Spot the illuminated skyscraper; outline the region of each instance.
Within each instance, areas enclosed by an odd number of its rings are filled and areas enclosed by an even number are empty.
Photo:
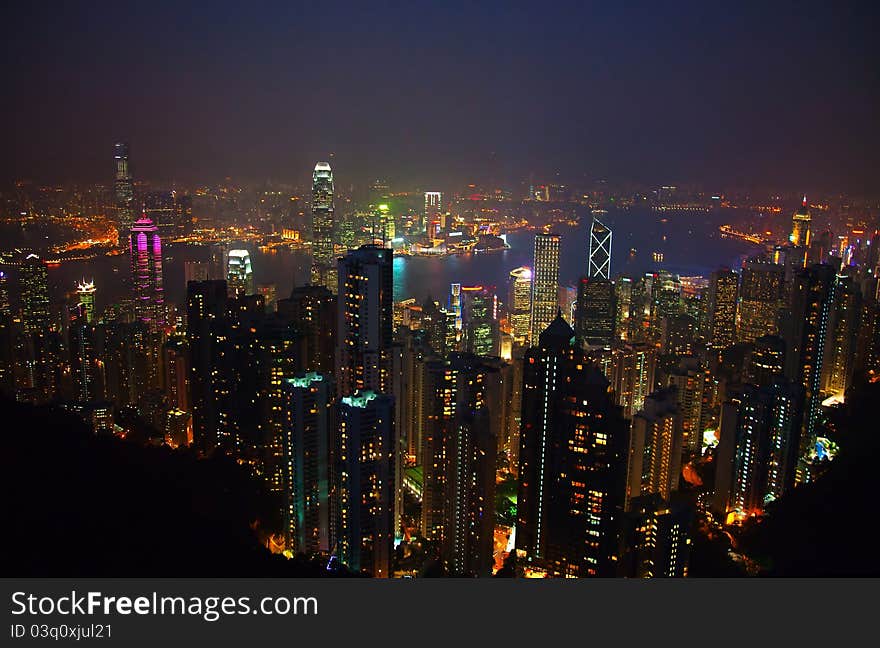
[[[530,268],[523,266],[510,271],[508,289],[508,313],[509,325],[515,342],[519,344],[527,344],[530,331],[530,315],[532,280],[532,272]]]
[[[8,275],[0,269],[0,396],[13,398],[15,389],[15,376],[13,344],[13,329],[11,305],[9,301],[8,282]]]
[[[462,311],[462,293],[461,295],[462,285],[459,283],[452,283],[450,286],[449,305],[448,309],[455,315],[455,328],[460,334],[463,328]]]
[[[97,357],[95,352],[94,337],[94,328],[89,324],[86,305],[81,302],[69,307],[68,312],[69,325],[67,330],[68,336],[67,345],[72,376],[75,388],[75,396],[77,401],[86,402],[99,398]]]
[[[225,346],[228,333],[225,326],[228,301],[226,282],[221,279],[189,283],[187,289],[187,337],[190,348],[190,377],[189,381],[193,419],[193,442],[202,450],[211,450],[219,444],[220,427],[224,424],[220,403],[228,393],[224,377],[218,369]]]
[[[735,271],[728,269],[720,269],[712,273],[709,289],[708,309],[709,321],[709,344],[716,349],[723,349],[733,345],[736,340],[736,322],[739,276]]]
[[[499,343],[497,315],[498,304],[494,289],[479,287],[462,287],[463,303],[463,315],[465,339],[465,351],[481,356],[494,356],[499,354]]]
[[[516,541],[520,565],[554,576],[613,576],[618,548],[618,523],[622,509],[625,477],[626,423],[611,399],[608,381],[574,341],[574,330],[559,316],[541,334],[525,355],[522,399]]]
[[[556,317],[559,307],[558,291],[559,287],[559,250],[561,237],[556,234],[536,234],[534,245],[534,265],[532,291],[531,336],[532,344]]]
[[[749,355],[747,370],[747,378],[750,383],[759,386],[765,386],[771,384],[776,376],[783,375],[785,370],[785,363],[786,347],[785,342],[782,338],[772,335],[767,335],[754,340],[752,351]]]
[[[11,305],[9,297],[8,280],[8,276],[4,271],[0,270],[0,315],[11,315]]]
[[[776,499],[794,484],[795,470],[798,457],[798,441],[803,387],[779,377],[763,388],[747,384],[722,407],[719,442],[716,452],[716,470],[715,493],[712,505],[713,510],[720,515],[734,514],[740,517],[762,512],[766,504]]]
[[[621,406],[625,417],[630,418],[636,414],[643,406],[645,398],[654,391],[657,360],[657,352],[655,346],[645,343],[625,344],[612,350],[612,383],[617,404]]]
[[[21,301],[23,326],[26,333],[47,332],[50,327],[48,276],[46,266],[36,254],[30,254],[26,258],[20,270]]]
[[[591,225],[590,232],[588,267],[587,277],[610,280],[611,270],[612,230],[605,225],[595,218],[594,218]]]
[[[166,397],[169,402],[175,409],[185,412],[190,412],[189,389],[189,366],[190,358],[189,347],[185,337],[177,335],[168,340],[163,347],[163,386]],[[186,417],[190,435],[191,434],[190,417]]]
[[[359,390],[372,390],[379,393],[389,393],[391,381],[390,352],[393,339],[393,297],[392,252],[380,246],[366,245],[350,252],[339,260],[338,290],[337,382],[340,395],[350,395]]]
[[[438,219],[442,208],[442,197],[441,192],[430,191],[424,193],[424,201],[423,222],[420,229],[425,232],[430,226],[431,222]]]
[[[459,574],[490,575],[492,566],[494,524],[491,504],[494,500],[495,470],[499,417],[492,410],[492,400],[500,396],[500,375],[498,369],[474,355],[453,353],[447,360],[428,361],[425,365],[422,411],[423,426],[421,463],[423,468],[422,535],[439,543],[442,557],[450,573]]]
[[[811,216],[809,212],[806,195],[804,196],[802,204],[795,213],[792,218],[792,232],[790,236],[790,242],[795,246],[800,247],[809,248],[811,241]]]
[[[674,497],[672,502],[667,501],[657,494],[630,499],[629,509],[623,516],[621,539],[622,553],[617,574],[629,578],[686,578],[690,553],[690,534],[694,514],[693,507],[682,497]]]
[[[786,345],[786,377],[803,385],[805,399],[803,423],[800,438],[802,458],[807,457],[815,446],[816,438],[816,427],[822,399],[821,386],[830,318],[834,298],[835,270],[829,265],[817,264],[801,270],[795,274],[791,296],[790,315],[787,319],[785,335]],[[809,480],[807,467],[802,464],[798,472],[799,481]]]
[[[678,366],[670,372],[668,385],[675,389],[678,408],[682,415],[683,445],[688,452],[694,455],[698,455],[702,452],[704,407],[708,410],[710,403],[704,401],[710,378],[710,373],[697,357],[684,357],[679,362]]]
[[[671,494],[677,490],[680,475],[683,440],[683,418],[679,408],[675,389],[667,389],[652,393],[646,398],[642,409],[633,417],[630,438],[625,508],[629,511],[631,499],[650,494],[659,494],[664,501],[669,501]]]
[[[852,277],[838,274],[835,278],[833,301],[830,314],[828,339],[823,366],[822,387],[823,391],[832,395],[843,396],[852,382],[861,309],[862,294],[854,284]]]
[[[337,317],[337,297],[329,290],[322,286],[307,285],[294,288],[289,299],[278,300],[277,308],[278,316],[294,325],[300,333],[302,346],[298,358],[298,364],[301,371],[333,375],[336,349]]]
[[[114,156],[116,169],[114,186],[115,192],[117,215],[117,224],[120,240],[128,234],[135,220],[135,211],[133,182],[129,162],[129,145],[125,143],[116,143]]]
[[[395,225],[395,219],[388,204],[383,203],[376,206],[373,212],[373,243],[380,244],[385,247],[391,247],[396,232]]]
[[[313,260],[311,272],[311,283],[317,285],[321,285],[332,291],[337,290],[337,283],[336,276],[337,268],[334,256],[334,247],[336,228],[334,217],[334,184],[333,175],[330,165],[325,162],[318,162],[314,169],[313,176],[311,209],[312,213],[312,248]]]
[[[336,465],[337,500],[335,507],[337,516],[336,533],[338,557],[354,571],[366,571],[379,578],[388,578],[391,574],[394,534],[395,465],[394,438],[394,403],[392,397],[368,390],[357,392],[342,398],[339,405],[338,431],[334,434]]]
[[[84,279],[78,285],[76,290],[78,301],[83,307],[86,322],[90,324],[94,323],[95,319],[95,296],[96,290],[94,281],[88,282]]]
[[[255,294],[253,271],[250,257],[248,251],[243,249],[234,249],[229,251],[227,265],[227,288],[230,297],[235,297]]]
[[[616,309],[615,304],[615,290],[614,283],[608,279],[581,277],[578,283],[577,300],[575,318],[575,330],[577,339],[580,344],[586,346],[609,346],[613,339]]]
[[[778,319],[783,297],[784,285],[784,267],[759,259],[751,259],[743,265],[737,328],[739,341],[751,342],[765,335],[776,335],[778,331]]]
[[[335,433],[332,378],[312,371],[284,380],[284,450],[285,484],[284,534],[287,548],[295,553],[329,552],[336,542],[332,536],[333,524],[330,499],[333,491],[332,431]]]
[[[163,282],[163,265],[161,241],[154,223],[145,215],[131,226],[130,245],[131,273],[134,292],[136,318],[145,324],[153,331],[160,329],[165,325],[165,312]]]

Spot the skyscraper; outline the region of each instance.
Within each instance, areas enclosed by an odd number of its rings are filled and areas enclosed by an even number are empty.
[[[609,279],[581,277],[578,283],[578,287],[575,320],[575,331],[578,342],[585,346],[609,346],[613,340],[616,308],[614,283]]]
[[[790,241],[794,246],[799,247],[809,248],[811,241],[811,216],[809,212],[807,199],[804,195],[801,206],[798,208],[792,218],[792,232],[790,236]]]
[[[277,310],[279,317],[295,325],[301,335],[302,346],[298,359],[299,369],[303,371],[332,375],[334,371],[334,360],[336,351],[337,315],[337,297],[324,286],[307,285],[294,288],[289,298],[277,301]]]
[[[516,548],[522,564],[552,576],[594,576],[613,575],[618,546],[618,521],[622,510],[625,475],[626,422],[611,400],[608,381],[574,341],[574,330],[558,316],[540,335],[536,344],[525,353],[519,461],[519,487],[516,535]]]
[[[816,427],[822,399],[821,384],[834,292],[835,273],[832,266],[818,264],[796,271],[792,288],[790,307],[790,316],[787,320],[784,338],[786,342],[786,377],[804,386],[804,417],[800,438],[801,459],[808,455],[816,440]],[[799,481],[809,480],[805,464],[799,467],[798,476]]]
[[[500,371],[483,359],[473,355],[453,353],[447,360],[436,360],[425,363],[422,410],[423,426],[421,463],[424,477],[422,503],[422,535],[440,544],[442,559],[451,573],[462,574],[487,575],[491,574],[494,521],[491,504],[494,500],[495,466],[500,417],[492,409],[493,398],[497,401],[500,395]]]
[[[523,266],[511,271],[509,277],[507,302],[508,306],[508,316],[509,324],[515,343],[526,344],[529,338],[530,328],[530,315],[532,280],[532,272],[530,268]]]
[[[612,230],[595,218],[593,218],[590,230],[589,251],[587,277],[607,280],[611,279],[611,264]]]
[[[561,237],[556,234],[536,234],[534,245],[534,265],[532,291],[531,336],[532,344],[554,319],[559,309],[558,291],[559,285],[559,250]]]
[[[463,305],[463,315],[465,342],[465,351],[481,356],[491,356],[498,355],[499,345],[497,314],[498,304],[494,289],[478,286],[478,287],[462,287]]]
[[[334,182],[333,175],[330,165],[325,162],[317,162],[313,174],[311,212],[312,210],[312,250],[313,260],[311,272],[311,282],[316,285],[321,285],[332,291],[337,289],[336,273],[337,269],[334,256],[334,247],[336,228],[334,217]]]
[[[165,326],[165,312],[163,282],[163,262],[161,241],[154,223],[145,215],[131,226],[130,245],[131,273],[134,292],[136,318],[148,326],[152,332]]]
[[[746,384],[722,408],[719,443],[716,452],[716,472],[715,491],[712,507],[715,512],[721,515],[732,513],[740,519],[762,511],[767,504],[780,496],[794,484],[795,472],[798,456],[798,439],[803,388],[795,383],[786,381],[780,376],[767,386],[762,387]]]
[[[235,297],[255,294],[253,271],[250,256],[248,251],[244,249],[233,249],[228,252],[227,271],[227,288],[230,297]]]
[[[356,571],[364,570],[379,578],[390,578],[394,536],[395,461],[394,448],[394,405],[392,397],[365,390],[342,397],[339,407],[338,431],[335,437],[336,475],[337,485],[337,550],[342,562]]]
[[[669,503],[656,493],[629,500],[629,510],[623,515],[622,550],[618,575],[630,578],[681,578],[687,576],[690,551],[690,531],[694,513],[693,508],[679,496]]]
[[[222,374],[217,370],[225,345],[227,333],[225,325],[228,298],[226,281],[221,280],[211,280],[199,282],[189,282],[187,290],[187,337],[190,348],[190,389],[193,418],[193,442],[203,450],[211,450],[219,444],[219,429],[222,423],[219,403],[223,395],[228,391]]]
[[[785,370],[786,345],[783,339],[774,335],[767,335],[759,338],[754,341],[752,350],[749,356],[747,368],[747,379],[752,385],[765,386],[771,384],[775,376],[783,375]]]
[[[97,359],[94,347],[94,330],[88,320],[88,315],[86,305],[80,302],[70,306],[68,310],[69,321],[67,347],[69,351],[69,359],[75,390],[75,399],[81,402],[86,402],[98,398]]]
[[[668,502],[672,493],[677,491],[680,474],[683,443],[683,416],[678,406],[676,390],[671,388],[652,393],[646,398],[643,406],[633,418],[630,438],[625,508],[629,511],[631,499],[650,494],[659,494],[663,501]]]
[[[636,343],[621,346],[612,350],[612,383],[617,404],[623,408],[623,415],[628,418],[634,416],[643,406],[645,398],[654,391],[657,360],[657,351],[652,345],[645,343]]]
[[[719,269],[712,273],[709,289],[708,311],[709,319],[709,344],[716,349],[724,349],[734,344],[736,340],[736,321],[739,277],[737,273],[729,269]]]
[[[438,219],[442,208],[442,196],[441,192],[430,191],[424,193],[424,202],[423,221],[420,228],[421,231],[427,231],[430,226],[431,222]]]
[[[697,357],[684,357],[679,362],[678,366],[671,371],[669,376],[668,385],[675,389],[678,408],[682,415],[683,444],[685,449],[692,455],[698,455],[702,452],[704,407],[704,397],[710,377],[709,373],[704,364]]]
[[[855,285],[852,276],[836,275],[834,283],[833,301],[830,314],[828,340],[826,350],[826,358],[823,365],[822,388],[824,392],[834,395],[843,396],[852,382],[854,370],[858,330],[860,321],[862,294]]]
[[[117,227],[120,241],[124,240],[131,228],[135,220],[135,211],[133,182],[129,162],[129,145],[125,143],[116,143],[114,156],[116,169],[114,186],[115,192],[117,216]]]
[[[47,331],[50,327],[48,276],[46,266],[36,254],[29,254],[20,268],[20,276],[22,317],[25,333],[31,333],[42,331]]]
[[[23,399],[34,402],[46,402],[53,399],[57,394],[60,375],[60,345],[50,317],[47,267],[36,254],[29,254],[20,268],[20,290],[23,326],[25,334],[25,368],[27,388],[30,394]]]
[[[8,275],[0,269],[0,396],[13,398],[15,390],[15,376],[12,313],[8,289]]]
[[[749,260],[743,265],[740,292],[740,301],[737,316],[737,327],[738,341],[751,342],[765,335],[776,335],[778,331],[778,320],[784,292],[784,267],[758,258]]]
[[[332,438],[335,431],[332,380],[330,376],[309,371],[284,380],[284,453],[285,481],[284,494],[286,501],[284,512],[284,530],[286,547],[294,553],[303,552],[307,554],[330,551],[335,543],[331,499],[334,494],[333,453]]]
[[[393,340],[393,297],[392,252],[380,246],[366,245],[352,251],[339,260],[338,286],[337,381],[340,395],[350,395],[359,390],[370,390],[380,393],[390,393],[390,351]]]
[[[77,286],[76,290],[78,301],[83,307],[86,322],[90,324],[94,323],[95,319],[95,297],[96,289],[94,280],[87,282],[84,278]]]

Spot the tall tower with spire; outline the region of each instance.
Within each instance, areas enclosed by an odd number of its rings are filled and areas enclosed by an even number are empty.
[[[612,230],[595,217],[592,222],[590,231],[589,250],[588,268],[587,277],[591,278],[606,279],[610,279],[611,259]]]
[[[312,214],[312,242],[313,262],[311,270],[311,284],[324,286],[333,292],[337,289],[336,263],[334,257],[334,238],[335,232],[334,209],[334,182],[332,170],[328,162],[318,162],[314,168],[313,177],[311,210]]]
[[[793,216],[792,221],[792,232],[790,236],[790,241],[794,246],[803,247],[809,247],[811,238],[811,216],[809,212],[807,198],[805,194],[802,203]]]

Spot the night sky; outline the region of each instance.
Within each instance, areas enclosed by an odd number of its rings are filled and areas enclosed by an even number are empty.
[[[880,59],[876,9],[869,3],[645,3],[479,2],[243,2],[238,0],[186,6],[163,2],[6,3],[0,14],[3,35],[0,182],[22,177],[45,182],[110,180],[114,140],[130,141],[135,176],[158,181],[215,181],[229,175],[238,180],[304,181],[315,161],[331,153],[341,186],[382,177],[396,185],[443,186],[466,180],[505,183],[528,175],[572,181],[598,177],[642,181],[856,191],[875,190],[880,158]]]

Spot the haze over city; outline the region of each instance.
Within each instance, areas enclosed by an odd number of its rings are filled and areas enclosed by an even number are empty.
[[[4,8],[3,76],[6,96],[0,120],[4,149],[0,178],[46,182],[101,182],[107,175],[106,150],[116,140],[128,140],[136,154],[138,178],[161,182],[274,181],[306,184],[313,161],[333,157],[342,188],[382,178],[412,189],[467,181],[509,186],[533,173],[570,183],[599,177],[659,184],[704,183],[710,189],[755,188],[778,191],[870,192],[880,158],[880,137],[874,110],[880,98],[873,3],[740,3],[734,8],[707,2],[629,3],[563,2],[544,7],[525,2],[435,3],[419,1],[354,3],[216,2],[208,8],[174,3],[92,3],[87,13],[74,3],[54,7],[49,15],[36,5],[21,2]]]

